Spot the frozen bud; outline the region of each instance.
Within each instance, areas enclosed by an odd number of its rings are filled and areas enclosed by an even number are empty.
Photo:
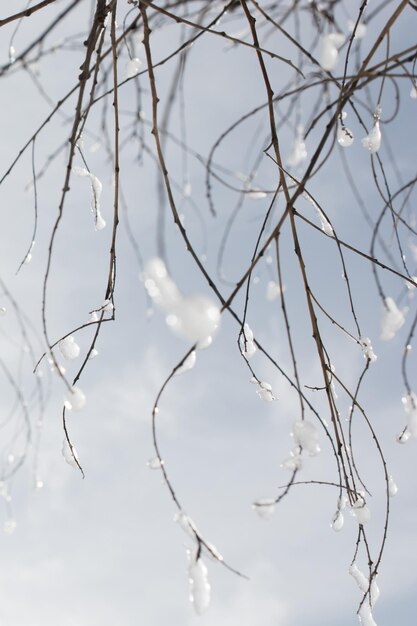
[[[372,347],[371,340],[367,337],[363,338],[361,338],[359,342],[362,348],[364,357],[365,359],[371,361],[369,362],[374,362],[378,359],[374,352]]]
[[[331,527],[335,532],[339,532],[343,527],[344,523],[344,517],[341,511],[337,510],[333,517],[331,525]]]
[[[255,510],[259,517],[265,520],[270,520],[274,514],[275,508],[275,503],[276,505],[275,499],[260,499],[253,503],[252,508]]]
[[[339,119],[337,134],[337,140],[340,146],[344,147],[348,147],[352,145],[354,138],[352,133],[346,126],[344,121],[346,117],[347,113],[343,111]]]
[[[74,386],[67,392],[67,398],[65,402],[65,406],[67,410],[73,410],[77,411],[82,409],[86,403],[86,397],[82,390],[78,386]]]
[[[182,365],[176,369],[175,374],[175,375],[179,375],[182,374],[191,369],[195,366],[196,360],[196,352],[193,350],[184,361]]]
[[[338,50],[343,44],[345,40],[344,34],[336,33],[330,33],[321,37],[319,45],[319,53],[318,58],[320,66],[327,71],[331,71],[336,66],[338,59]]]
[[[385,305],[382,322],[381,323],[381,332],[380,339],[383,341],[388,341],[393,339],[398,330],[402,327],[405,322],[405,317],[406,309],[400,310],[396,304],[392,297],[385,297]]]
[[[91,360],[95,358],[99,353],[97,349],[93,348],[90,353],[89,355],[89,359]]]
[[[369,509],[366,505],[364,498],[361,496],[359,496],[352,506],[351,511],[352,515],[356,518],[359,524],[365,524],[371,519],[371,514]]]
[[[148,468],[154,470],[160,470],[163,464],[163,460],[158,457],[154,457],[147,462],[147,466]]]
[[[196,559],[189,553],[188,574],[190,589],[190,600],[196,613],[199,615],[203,614],[208,608],[210,603],[210,592],[211,588],[207,576],[208,572],[206,566],[200,557]]]
[[[239,343],[241,352],[244,357],[248,360],[254,355],[257,349],[253,339],[255,338],[249,324],[245,323],[239,339]]]
[[[3,316],[5,315],[7,311],[5,307],[0,307],[0,315]]]
[[[74,446],[70,447],[67,439],[65,438],[63,442],[62,454],[66,462],[74,468],[78,469],[77,461],[79,460],[77,452]]]
[[[71,335],[59,341],[59,347],[60,351],[64,358],[70,360],[74,359],[78,357],[80,353],[80,348],[72,335]]]
[[[126,79],[130,79],[138,74],[142,65],[142,61],[138,58],[132,58],[127,62],[126,66],[125,75]]]
[[[410,91],[410,97],[413,99],[417,99],[417,89],[416,85],[413,84]]]
[[[272,402],[277,398],[273,395],[271,386],[268,382],[261,381],[258,385],[258,387],[256,391],[257,395],[263,400],[268,402]]]
[[[288,166],[292,167],[296,167],[303,161],[307,158],[307,152],[304,140],[304,130],[302,126],[299,126],[297,129],[296,135],[293,142],[290,155],[287,160]]]
[[[315,456],[320,452],[320,448],[318,440],[318,434],[316,428],[312,423],[305,420],[298,420],[293,425],[292,435],[296,444],[301,447],[311,456]]]

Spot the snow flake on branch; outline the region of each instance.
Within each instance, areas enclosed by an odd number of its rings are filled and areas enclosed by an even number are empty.
[[[70,360],[74,359],[78,357],[80,353],[80,347],[75,341],[74,336],[70,335],[59,342],[59,347],[60,351],[64,358]]]

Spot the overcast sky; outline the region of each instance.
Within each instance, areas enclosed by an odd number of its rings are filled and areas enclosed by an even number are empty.
[[[189,601],[186,552],[194,543],[173,520],[176,509],[159,471],[146,467],[153,456],[151,408],[165,378],[191,345],[168,330],[162,310],[150,305],[141,278],[142,271],[126,233],[125,211],[121,210],[117,255],[116,321],[104,324],[97,344],[98,356],[89,363],[79,383],[87,398],[86,408],[68,415],[69,431],[85,473],[85,479],[62,458],[62,406],[66,388],[43,360],[40,369],[48,404],[40,416],[30,356],[6,293],[0,302],[8,311],[0,320],[1,362],[8,366],[0,383],[2,414],[1,469],[5,477],[25,450],[26,423],[20,407],[6,420],[17,398],[7,372],[18,381],[29,409],[32,437],[23,466],[5,483],[12,500],[0,502],[1,537],[0,626],[263,626],[347,626],[358,623],[355,613],[362,595],[347,572],[354,553],[358,524],[348,513],[341,533],[329,528],[339,495],[332,486],[297,485],[265,522],[250,508],[254,499],[275,497],[290,475],[281,465],[293,445],[289,433],[299,414],[298,399],[282,376],[258,352],[252,362],[259,376],[270,383],[277,400],[269,404],[259,398],[237,344],[239,325],[225,313],[210,349],[198,351],[196,367],[171,381],[159,404],[157,424],[161,453],[183,510],[192,518],[204,537],[218,548],[226,562],[250,579],[241,578],[205,556],[212,595],[209,611],[197,617]],[[401,447],[394,439],[406,423],[402,407],[401,355],[408,325],[390,342],[379,342],[382,309],[368,263],[347,253],[349,273],[364,336],[370,336],[379,359],[372,365],[360,398],[372,420],[399,491],[392,505],[387,544],[378,580],[382,595],[374,613],[378,626],[414,624],[417,552],[415,482],[416,442]],[[84,135],[84,150],[90,169],[104,183],[101,206],[107,229],[94,231],[88,180],[73,176],[55,248],[46,306],[49,336],[53,342],[89,319],[89,312],[102,306],[107,278],[113,187],[101,129],[101,105],[96,105]],[[24,313],[36,360],[44,352],[41,324],[42,285],[50,236],[64,179],[67,151],[61,151],[38,183],[38,232],[30,263],[17,270],[30,245],[34,220],[30,148],[0,187],[0,274]],[[242,115],[266,101],[254,50],[234,47],[220,38],[205,36],[195,43],[187,59],[184,83],[186,143],[204,157],[220,134]],[[1,175],[57,101],[77,80],[90,3],[83,1],[49,42],[56,45],[72,34],[77,45],[65,41],[65,49],[45,56],[35,69],[36,82],[26,73],[11,72],[0,80]],[[216,219],[208,212],[204,166],[190,154],[184,165],[184,153],[172,142],[165,148],[184,225],[208,271],[216,278],[218,254],[226,224],[239,198],[237,193],[213,182]],[[134,233],[144,261],[156,256],[158,196],[147,74],[140,77],[145,142],[151,151],[138,160],[139,142],[133,139],[121,154],[121,183]],[[342,238],[367,251],[371,232],[342,172],[338,149],[310,188]],[[301,225],[300,234],[312,285],[325,307],[354,332],[340,262],[332,239]],[[255,270],[247,318],[257,338],[289,374],[292,366],[278,300],[267,300],[267,282],[277,279],[267,256]],[[297,265],[287,229],[282,242],[284,280],[303,385],[322,386]],[[249,263],[271,195],[244,200],[223,257],[221,292],[226,297]],[[370,548],[376,553],[384,532],[384,475],[371,437],[357,414],[354,452],[371,493]],[[229,170],[249,174],[267,140],[267,119],[261,114],[231,133],[220,146],[214,160]],[[415,175],[416,107],[408,83],[401,86],[402,109],[390,128],[389,142],[404,182]],[[214,297],[186,250],[166,205],[165,241],[167,266],[183,294]],[[364,365],[362,351],[323,318],[320,323],[337,373],[353,387]],[[346,155],[372,218],[381,211],[381,201],[372,182],[370,158],[359,142],[365,132],[350,119],[357,139]],[[71,99],[35,141],[35,165],[38,173],[50,154],[67,140],[75,101]],[[299,480],[337,481],[336,464],[324,432],[320,430],[321,455],[306,459]],[[16,53],[69,2],[60,1],[21,24],[13,43]],[[120,88],[122,138],[129,135],[137,107],[137,91],[132,82]],[[158,61],[176,47],[183,34],[177,26],[154,31],[154,56]],[[391,48],[415,44],[415,13],[410,8],[392,37]],[[264,156],[252,185],[271,191],[276,181],[275,166]],[[384,277],[384,289],[412,313],[413,303],[400,279]],[[163,110],[177,60],[165,64],[155,72]],[[288,67],[276,60],[267,63],[279,91],[292,74]],[[0,29],[0,65],[7,63],[13,25]],[[275,34],[266,39],[270,48],[297,61],[296,52]],[[294,135],[294,124],[282,128],[282,150],[288,159]],[[324,396],[305,390],[322,417],[328,421]],[[170,131],[181,139],[182,118],[176,105],[170,121]],[[230,35],[242,30],[244,22],[229,16],[223,26]],[[306,124],[312,107],[308,93],[300,103],[301,123]],[[90,328],[75,335],[83,355],[89,347]],[[298,207],[321,227],[310,204],[302,198]],[[320,135],[317,129],[305,140],[310,156]],[[370,39],[392,10],[391,6],[377,18]],[[339,390],[341,415],[347,416],[349,401]],[[339,25],[348,34],[347,13],[340,10]],[[144,63],[144,51],[137,35],[135,53]],[[387,86],[387,117],[392,109],[394,97]],[[77,363],[66,362],[68,380],[77,370]],[[124,49],[118,64],[123,77],[127,59]],[[396,173],[390,165],[386,169],[396,189]],[[123,23],[125,3],[120,1],[119,25]],[[191,198],[181,192],[188,181],[191,185]],[[242,314],[243,297],[237,297],[236,308]],[[12,11],[25,7],[27,2],[15,2]],[[307,42],[314,37],[303,22]],[[353,19],[360,2],[351,2]],[[416,375],[415,365],[410,363],[410,380]],[[276,207],[270,223],[280,214]]]

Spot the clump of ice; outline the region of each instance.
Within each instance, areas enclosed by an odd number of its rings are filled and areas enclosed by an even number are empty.
[[[270,520],[274,514],[275,508],[275,503],[276,505],[275,499],[269,498],[259,499],[253,503],[252,508],[255,510],[259,517],[265,520]]]
[[[382,107],[378,106],[374,114],[373,126],[371,130],[367,136],[362,139],[362,143],[363,147],[367,149],[371,154],[378,152],[381,144],[382,134],[381,136],[380,124],[381,108]]]
[[[208,579],[208,573],[207,568],[199,555],[198,559],[191,551],[188,551],[188,575],[190,587],[190,600],[196,613],[199,615],[203,614],[208,608],[210,603],[210,596],[211,588]]]
[[[126,79],[129,79],[135,76],[139,73],[140,68],[142,65],[142,61],[138,58],[136,57],[129,60],[126,65],[125,76]]]
[[[304,130],[302,126],[299,126],[297,129],[296,135],[293,142],[290,154],[287,160],[288,166],[293,167],[297,166],[303,161],[307,158],[307,152],[304,140]]]
[[[308,192],[304,191],[302,195],[307,200],[312,204],[320,220],[322,229],[329,237],[334,237],[334,233],[333,228],[321,209],[317,203],[314,199]]]
[[[373,349],[371,341],[368,337],[362,337],[359,342],[363,351],[363,353],[365,360],[369,360],[370,362],[374,362],[378,359],[374,352]]]
[[[77,411],[82,409],[86,403],[86,397],[82,390],[78,386],[73,386],[68,392],[66,397],[65,406],[67,410],[73,410]]]
[[[67,439],[65,438],[63,442],[62,450],[62,454],[66,462],[74,468],[78,469],[77,461],[79,460],[77,452],[74,446],[72,446],[72,451]]]
[[[398,487],[394,480],[392,476],[390,476],[388,482],[388,492],[390,497],[394,497],[397,495],[398,491]]]
[[[91,185],[92,193],[91,204],[91,208],[94,218],[94,224],[97,231],[102,229],[107,225],[101,214],[100,209],[100,200],[102,192],[102,184],[100,180],[94,175],[85,168],[77,166],[74,166],[73,169],[74,173],[81,177],[85,177],[89,178]]]
[[[334,32],[322,36],[319,43],[319,49],[318,60],[321,67],[326,71],[331,71],[337,64],[339,55],[338,51],[345,41],[344,35],[340,33]]]
[[[257,385],[256,394],[263,400],[267,402],[271,402],[275,400],[276,398],[273,393],[271,385],[267,382],[263,381],[260,381]]]
[[[70,335],[59,342],[59,347],[60,351],[64,358],[70,360],[74,359],[78,357],[80,353],[80,347],[75,341],[74,336]]]
[[[340,146],[344,147],[348,147],[352,145],[354,138],[353,134],[350,129],[347,128],[344,121],[346,119],[347,113],[343,111],[339,119],[337,134],[337,140]]]
[[[406,431],[407,435],[406,440],[410,437],[417,438],[417,395],[413,392],[411,392],[402,397],[402,403],[407,416],[407,427]]]
[[[193,350],[184,361],[182,365],[175,371],[175,375],[180,375],[193,368],[194,368],[196,361],[196,351]]]
[[[162,259],[156,258],[147,263],[144,272],[144,284],[149,295],[157,305],[166,311],[166,322],[173,332],[196,344],[198,348],[207,347],[211,342],[220,322],[220,311],[218,306],[209,298],[203,295],[183,297],[175,283],[169,275]]]
[[[319,439],[316,427],[312,423],[305,420],[299,420],[294,423],[291,434],[296,444],[302,448],[311,456],[317,455],[320,451]]]
[[[356,500],[353,504],[351,510],[352,515],[356,518],[358,524],[363,525],[369,521],[371,517],[371,513],[362,495],[359,494]]]
[[[381,330],[380,339],[383,341],[388,341],[393,339],[398,330],[405,324],[405,314],[407,309],[400,310],[392,297],[385,297],[385,305],[384,312],[381,324]]]
[[[253,332],[250,327],[249,324],[245,323],[239,339],[239,343],[241,352],[244,357],[248,360],[253,357],[257,349],[254,341],[254,337]]]
[[[331,525],[332,529],[336,532],[338,532],[343,528],[344,524],[344,517],[341,511],[341,510],[338,509],[335,513],[333,517]]]
[[[363,22],[359,22],[357,25],[355,33],[354,39],[362,39],[366,34],[367,30],[367,26]],[[350,33],[353,33],[355,26],[356,22],[353,21],[349,19],[347,22],[348,28]]]

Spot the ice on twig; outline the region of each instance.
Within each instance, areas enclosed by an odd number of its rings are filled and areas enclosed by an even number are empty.
[[[91,204],[91,208],[94,218],[95,229],[98,231],[103,229],[106,225],[106,223],[101,214],[100,209],[100,200],[102,192],[102,184],[100,180],[94,175],[85,168],[77,166],[74,166],[73,169],[74,173],[81,177],[85,177],[89,178],[91,185],[92,193]]]
[[[367,26],[363,22],[359,22],[356,27],[356,31],[355,28],[355,24],[357,23],[349,19],[347,22],[349,32],[352,33],[355,31],[355,34],[354,39],[362,39],[366,34],[367,30]]]
[[[322,229],[329,237],[334,237],[334,233],[333,228],[321,209],[317,203],[314,199],[308,192],[304,191],[302,195],[307,200],[312,204],[320,220]]]
[[[417,99],[417,87],[416,85],[412,85],[410,92],[410,97],[413,99]]]
[[[405,438],[405,442],[409,437],[417,438],[417,395],[413,392],[411,392],[402,397],[402,403],[407,416],[407,426],[406,433],[409,435]]]
[[[394,480],[392,476],[390,476],[388,482],[388,492],[390,497],[393,497],[397,495],[398,491],[398,487]]]
[[[259,499],[252,504],[252,508],[255,510],[259,517],[265,520],[270,520],[274,514],[275,508],[275,503],[276,505],[275,499],[272,498]]]
[[[249,324],[245,323],[239,339],[239,343],[241,352],[244,357],[248,360],[254,355],[257,349],[254,340],[254,336]]]
[[[359,610],[358,616],[361,626],[377,626],[377,625],[373,617],[371,607],[368,599],[366,599]]]
[[[362,337],[359,341],[360,344],[363,351],[363,353],[365,360],[369,360],[370,362],[374,362],[378,359],[374,352],[373,349],[371,341],[368,337]]]
[[[77,452],[74,446],[70,447],[67,439],[65,438],[63,442],[62,454],[66,462],[73,467],[77,469],[79,468],[77,461],[79,460]]]
[[[380,124],[381,108],[382,107],[378,106],[374,114],[373,126],[371,130],[367,136],[362,139],[362,145],[372,154],[376,153],[379,149],[381,144],[381,135]]]
[[[294,423],[291,434],[296,444],[305,450],[310,456],[316,456],[320,451],[317,429],[312,423],[305,420],[299,420]]]
[[[363,496],[359,495],[355,502],[353,504],[351,510],[352,515],[356,518],[357,522],[361,525],[365,524],[369,521],[371,517],[371,513],[364,500]]]
[[[263,191],[258,188],[253,188],[247,193],[248,197],[254,200],[262,199],[266,197],[267,194]]]
[[[163,464],[163,460],[158,457],[154,457],[147,462],[147,466],[148,468],[154,470],[160,470]]]
[[[196,613],[199,615],[203,614],[208,608],[210,603],[210,593],[211,589],[207,575],[208,574],[206,566],[200,557],[196,558],[192,552],[188,551],[188,575],[190,587],[190,600]]]
[[[334,515],[332,520],[331,527],[335,532],[339,532],[343,527],[344,523],[344,517],[341,511],[337,510]]]
[[[67,392],[67,398],[65,402],[65,408],[68,410],[73,410],[77,411],[82,409],[86,403],[86,397],[82,390],[78,386],[74,386]]]
[[[319,49],[318,60],[321,67],[327,71],[331,71],[336,66],[338,59],[338,49],[343,45],[345,38],[343,34],[335,32],[336,33],[330,33],[321,37],[319,44]]]
[[[368,592],[369,586],[369,580],[367,576],[359,569],[355,563],[350,566],[349,570],[349,574],[353,577],[357,584],[360,590],[364,593]]]
[[[193,350],[187,357],[184,361],[182,365],[175,371],[175,375],[180,375],[193,368],[194,368],[196,361],[196,351]]]
[[[169,276],[165,265],[162,259],[157,258],[147,262],[144,273],[144,284],[150,297],[163,309],[167,312],[166,319],[167,324],[175,333],[196,344],[200,348],[211,344],[211,339],[217,330],[220,320],[220,311],[217,305],[208,297],[201,295],[183,297],[173,280]]]
[[[297,129],[296,135],[293,142],[290,154],[287,160],[288,167],[296,167],[303,161],[307,158],[307,152],[304,140],[304,130],[302,126],[299,126]]]
[[[290,456],[285,459],[284,460],[281,465],[284,469],[287,469],[291,471],[300,470],[302,467],[302,456],[298,447],[290,452]]]
[[[141,66],[142,66],[142,61],[138,58],[136,57],[129,60],[126,65],[125,76],[126,80],[132,78],[138,74]]]
[[[271,402],[275,400],[276,398],[273,394],[271,385],[264,381],[260,381],[258,385],[256,392],[259,397],[263,400],[267,402]]]
[[[384,301],[385,305],[384,312],[381,324],[381,330],[380,339],[383,341],[388,341],[393,339],[398,330],[402,327],[405,322],[405,314],[407,309],[400,310],[392,297],[386,297]]]
[[[59,347],[60,351],[64,358],[70,360],[74,359],[78,357],[80,353],[80,347],[75,341],[74,336],[70,335],[59,342]]]
[[[182,511],[178,511],[174,517],[174,521],[179,524],[179,525],[188,535],[194,539],[197,537],[198,533],[197,529],[194,523],[191,518]]]
[[[354,140],[353,133],[345,125],[344,121],[347,115],[347,112],[342,112],[339,120],[337,134],[337,140],[340,146],[347,147],[351,146]]]

